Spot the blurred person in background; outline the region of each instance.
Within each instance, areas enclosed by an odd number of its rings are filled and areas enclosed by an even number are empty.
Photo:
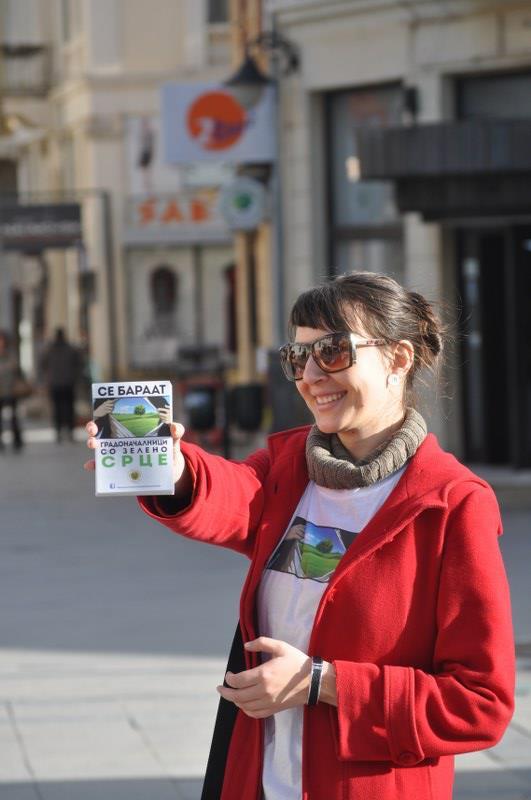
[[[55,330],[55,337],[45,350],[41,359],[41,372],[45,383],[48,389],[52,407],[53,422],[58,443],[62,441],[63,432],[64,430],[68,439],[72,441],[75,419],[74,409],[75,397],[75,388],[80,378],[81,370],[81,356],[78,350],[67,341],[63,327]]]
[[[20,451],[23,446],[21,431],[17,410],[18,397],[17,390],[20,374],[14,354],[12,350],[10,337],[6,330],[0,330],[0,451],[4,449],[3,434],[3,416],[4,408],[8,408],[10,412],[10,419],[14,451]]]
[[[203,792],[204,800],[246,798],[269,800],[451,800],[455,755],[489,747],[499,741],[513,713],[515,669],[509,593],[498,542],[502,527],[497,501],[489,485],[442,449],[415,406],[414,382],[418,373],[435,369],[443,347],[443,327],[431,303],[385,275],[357,271],[303,292],[292,309],[289,327],[290,341],[280,349],[281,365],[312,413],[316,424],[273,434],[268,445],[238,464],[182,441],[184,426],[173,422],[175,491],[172,497],[140,497],[142,510],[177,534],[235,550],[252,560],[242,593],[239,620],[223,685],[217,687],[221,698]],[[96,448],[97,425],[88,423],[88,447]]]

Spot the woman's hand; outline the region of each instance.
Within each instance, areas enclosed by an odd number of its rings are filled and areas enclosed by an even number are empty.
[[[235,674],[230,672],[226,672],[225,681],[232,688],[217,686],[218,693],[227,700],[232,702],[248,716],[256,718],[265,718],[282,710],[304,705],[307,701],[311,668],[311,658],[301,651],[285,642],[262,636],[244,645],[247,651],[270,653],[270,658],[258,667]]]
[[[87,447],[90,449],[95,450],[97,446],[97,441],[95,438],[98,432],[98,428],[96,424],[91,421],[86,424],[85,428],[87,432],[89,437],[87,440]],[[88,471],[93,471],[95,468],[95,463],[94,458],[90,460],[85,462],[84,465],[84,469]],[[103,406],[103,403],[97,410]]]
[[[173,442],[173,478],[175,486],[175,495],[181,498],[192,495],[193,489],[193,479],[180,448],[180,441],[185,431],[183,424],[170,422],[170,431]],[[96,438],[98,431],[97,425],[93,422],[89,422],[86,426],[86,430],[88,434],[87,447],[92,450],[96,449],[98,445]],[[88,471],[94,471],[96,462],[92,459],[84,463],[84,469]]]
[[[173,442],[173,478],[175,486],[175,494],[181,496],[192,492],[193,484],[191,475],[180,447],[180,441],[185,431],[184,427],[181,423],[170,422],[170,432]]]

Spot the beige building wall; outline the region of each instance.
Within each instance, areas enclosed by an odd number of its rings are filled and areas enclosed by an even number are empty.
[[[111,324],[115,327],[117,343],[115,378],[125,374],[128,367],[127,330],[127,295],[124,284],[125,254],[123,243],[124,206],[127,195],[125,116],[158,114],[160,86],[165,80],[204,81],[224,79],[229,71],[229,28],[227,24],[207,25],[205,0],[69,0],[69,27],[66,31],[61,0],[9,0],[10,24],[16,41],[39,41],[49,47],[53,84],[47,97],[8,98],[10,110],[26,114],[33,126],[25,139],[12,142],[19,164],[19,190],[26,192],[74,192],[82,198],[84,235],[88,266],[96,273],[96,298],[89,308],[92,359],[99,365],[101,377],[111,377]],[[76,253],[48,252],[49,278],[47,317],[50,330],[58,324],[65,325],[74,341],[79,339],[72,294],[76,281]],[[109,223],[112,242],[114,310],[110,310],[109,278],[102,192],[109,192],[111,213]],[[33,17],[28,12],[28,3],[35,5]]]

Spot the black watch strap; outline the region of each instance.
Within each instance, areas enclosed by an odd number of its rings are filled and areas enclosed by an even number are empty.
[[[307,701],[307,705],[312,706],[316,705],[318,703],[321,685],[323,663],[323,659],[320,657],[312,657],[311,677]]]

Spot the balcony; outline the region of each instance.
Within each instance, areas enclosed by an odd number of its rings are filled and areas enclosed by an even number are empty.
[[[4,43],[0,44],[0,86],[2,94],[13,97],[44,97],[49,90],[51,83],[51,57],[50,48],[44,45],[19,43]]]

